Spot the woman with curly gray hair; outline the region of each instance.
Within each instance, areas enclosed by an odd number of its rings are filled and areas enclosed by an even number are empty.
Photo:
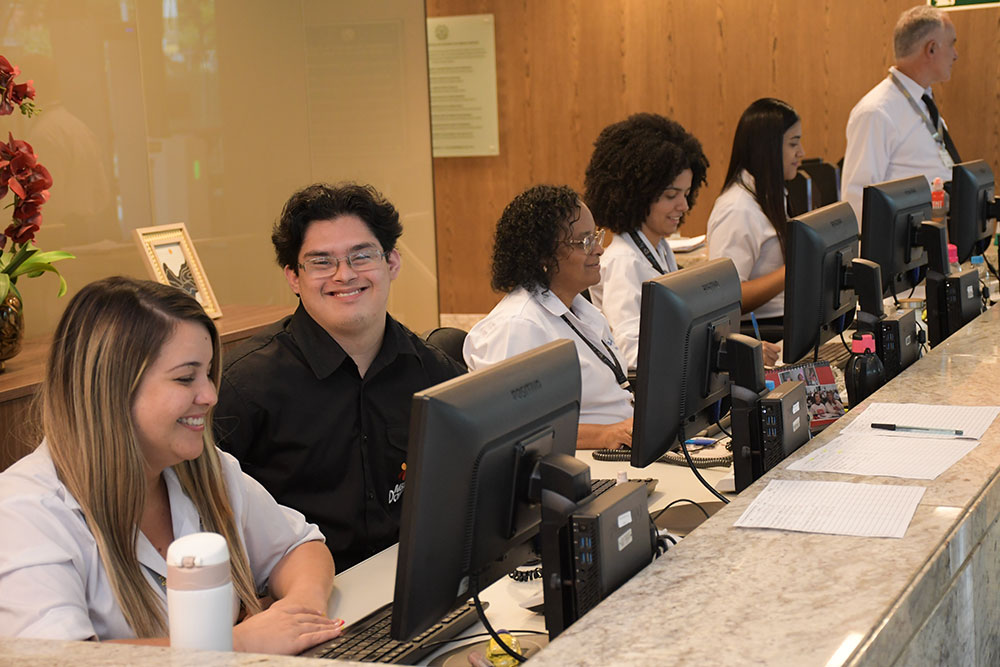
[[[579,294],[600,279],[603,231],[597,231],[592,214],[570,187],[537,185],[517,196],[505,209],[496,227],[492,265],[492,284],[495,290],[508,293],[488,316],[469,331],[463,354],[470,370],[476,370],[557,339],[570,339],[576,344],[581,367],[582,389],[578,448],[613,448],[631,444],[632,405],[622,358],[612,338],[610,328],[600,311]]]

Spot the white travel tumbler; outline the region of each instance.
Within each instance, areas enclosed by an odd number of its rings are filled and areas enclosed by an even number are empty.
[[[186,535],[171,543],[167,552],[167,600],[170,642],[171,647],[223,651],[233,651],[232,633],[237,607],[231,580],[228,546],[220,534],[203,532]]]

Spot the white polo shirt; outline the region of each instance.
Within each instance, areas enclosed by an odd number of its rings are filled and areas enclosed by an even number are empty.
[[[630,369],[637,367],[642,282],[662,276],[653,266],[628,234],[615,234],[601,258],[601,281],[589,289],[594,305],[600,309],[610,325],[614,338]],[[637,235],[665,271],[669,273],[678,270],[676,260],[668,242],[664,238],[654,247],[642,231],[638,230]]]
[[[580,423],[612,424],[632,417],[631,393],[617,383],[614,371],[597,357],[594,352],[560,317],[565,313],[575,327],[600,349],[604,349],[602,342],[611,350],[624,370],[625,366],[606,320],[597,308],[579,295],[573,300],[571,310],[551,291],[530,292],[520,287],[505,296],[489,314],[472,328],[465,340],[463,354],[469,369],[475,371],[558,339],[569,339],[575,343],[581,367],[582,389]]]
[[[758,278],[773,272],[785,264],[776,231],[753,195],[754,178],[744,170],[740,175],[740,183],[735,183],[726,189],[715,202],[707,224],[708,255],[710,259],[725,257],[732,259],[742,282]],[[756,318],[782,317],[784,313],[784,291],[755,310]],[[742,317],[749,320],[749,312]]]
[[[93,537],[78,503],[58,477],[45,442],[0,475],[0,636],[76,640],[130,639],[136,636],[119,607]],[[219,450],[224,480],[238,529],[243,539],[257,589],[263,591],[273,568],[284,555],[303,542],[324,539],[319,530],[295,510],[278,505],[261,485],[241,471],[235,458]],[[172,468],[164,471],[175,538],[202,530],[195,506],[184,493]],[[149,571],[166,578],[166,562],[140,531],[135,551],[149,584],[166,607],[166,593]]]
[[[939,149],[924,121],[893,82],[891,76],[887,76],[861,99],[851,111],[846,130],[847,143],[842,174],[841,199],[850,203],[855,212],[860,227],[862,220],[863,187],[870,185],[920,175],[925,176],[930,183],[937,176],[944,182],[951,181],[952,175],[950,167],[946,167]],[[930,88],[925,89],[893,66],[889,71],[894,73],[919,106],[926,111],[926,105],[920,98],[926,93],[932,93]]]

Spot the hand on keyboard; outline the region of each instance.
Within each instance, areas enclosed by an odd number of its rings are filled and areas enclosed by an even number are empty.
[[[317,644],[330,640],[340,634],[343,624],[341,619],[332,620],[306,607],[291,601],[277,600],[266,610],[248,618],[233,628],[234,650],[248,652],[293,655],[297,654]]]

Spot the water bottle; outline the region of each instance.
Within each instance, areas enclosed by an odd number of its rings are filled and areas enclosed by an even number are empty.
[[[958,260],[958,254],[957,245],[949,243],[947,247],[948,253],[949,268],[948,275],[957,275],[961,270],[961,266]]]
[[[981,255],[973,255],[970,259],[971,267],[976,269],[979,275],[979,279],[982,286],[986,293],[983,298],[985,303],[987,293],[991,302],[996,301],[998,296],[997,292],[998,286],[998,281],[989,271],[985,262],[985,258]]]
[[[946,216],[945,193],[941,177],[937,177],[932,181],[931,196],[932,210],[931,217],[932,221],[939,222],[944,221]]]
[[[971,267],[977,269],[981,283],[986,284],[988,280],[989,276],[983,255],[973,255],[970,259]]]
[[[176,539],[167,549],[167,600],[170,647],[222,651],[233,651],[232,632],[238,608],[238,602],[231,582],[229,552],[225,539],[217,533],[195,533]]]
[[[872,333],[855,332],[852,337],[852,354],[845,371],[845,383],[850,407],[853,408],[884,384],[885,380],[885,372],[882,362],[875,353],[875,343]]]

